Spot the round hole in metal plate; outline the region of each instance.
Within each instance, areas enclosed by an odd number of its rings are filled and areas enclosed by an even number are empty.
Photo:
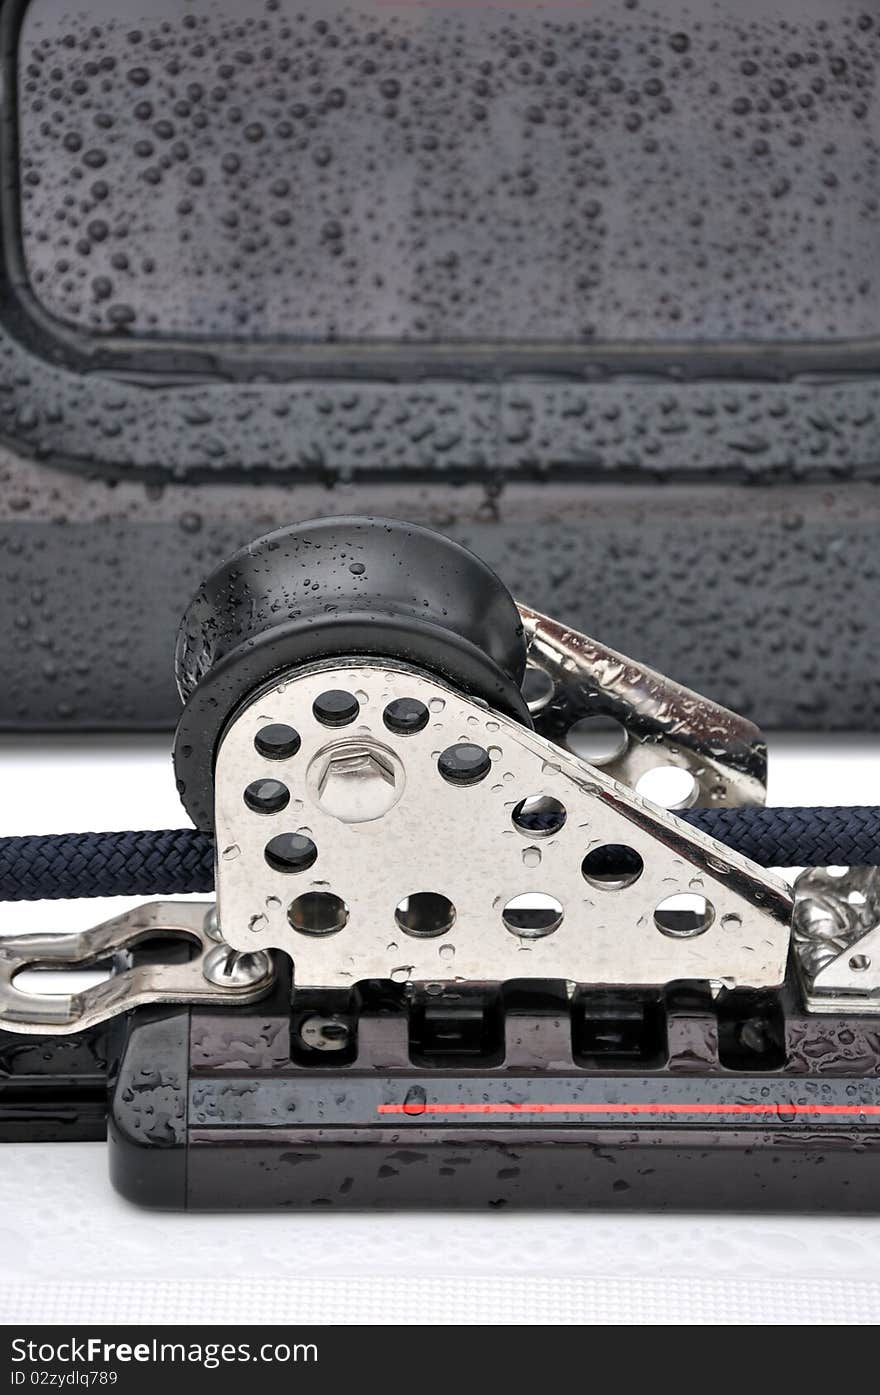
[[[560,831],[565,824],[567,815],[565,807],[559,800],[551,796],[536,795],[527,797],[519,802],[512,811],[512,821],[517,830],[529,837],[548,837]]]
[[[350,724],[359,716],[360,706],[358,698],[345,690],[333,689],[321,693],[314,701],[312,709],[314,717],[323,725],[330,727],[342,727]]]
[[[602,713],[581,718],[572,724],[565,736],[566,745],[579,758],[597,767],[605,766],[622,756],[628,745],[628,734],[619,721]]]
[[[478,783],[488,774],[491,768],[491,755],[482,746],[469,742],[459,742],[441,752],[437,762],[440,773],[448,783],[459,786],[466,786]]]
[[[334,934],[343,929],[347,923],[349,914],[348,908],[340,897],[330,892],[311,891],[302,894],[291,903],[287,911],[288,920],[293,929],[303,934],[318,936]]]
[[[654,911],[654,919],[657,929],[665,935],[675,938],[691,938],[705,933],[713,923],[715,912],[713,906],[703,894],[692,892],[681,892],[671,894],[659,902]]]
[[[521,686],[521,690],[530,714],[534,716],[543,711],[550,703],[555,693],[555,685],[553,680],[547,672],[534,666],[528,666]]]
[[[300,750],[301,740],[298,732],[287,724],[277,723],[270,723],[260,728],[254,739],[255,750],[265,758],[272,760],[284,760],[293,756]]]
[[[582,874],[587,882],[598,889],[609,890],[621,890],[633,884],[641,877],[644,870],[644,863],[640,854],[634,849],[626,845],[612,844],[605,844],[590,851],[583,860],[581,867]]]
[[[275,779],[261,777],[248,785],[244,791],[243,797],[246,805],[252,812],[268,815],[282,811],[289,804],[290,796],[287,786],[282,782]]]
[[[534,939],[541,938],[556,931],[562,922],[564,913],[561,903],[555,898],[544,893],[528,892],[512,897],[503,908],[502,917],[505,927],[513,934],[524,939]]]
[[[429,892],[418,892],[405,897],[395,909],[395,918],[398,926],[408,934],[418,938],[431,938],[445,934],[451,929],[456,917],[456,910],[451,901],[443,893]]]
[[[418,699],[404,697],[392,700],[386,706],[383,713],[383,720],[387,729],[398,735],[411,735],[422,731],[430,719],[430,713],[428,707]]]
[[[639,777],[635,787],[638,794],[651,802],[671,811],[686,809],[692,806],[699,794],[699,787],[695,778],[690,772],[680,767],[668,765],[656,767],[646,771]]]
[[[300,873],[310,868],[316,860],[318,855],[317,847],[311,838],[304,834],[289,832],[279,834],[270,839],[264,850],[265,861],[273,870],[287,874]]]

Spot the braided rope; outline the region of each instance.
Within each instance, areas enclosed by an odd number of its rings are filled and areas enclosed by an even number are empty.
[[[0,838],[0,900],[33,900],[125,895],[158,896],[210,891],[214,884],[214,845],[210,836],[188,829],[154,831],[68,834]]]
[[[880,866],[880,808],[874,806],[830,807],[757,808],[692,811],[684,816],[689,823],[732,847],[746,857],[763,866]]]
[[[87,833],[0,838],[0,901],[34,900],[129,895],[150,897],[209,892],[214,886],[214,846],[211,836],[189,829],[155,831]],[[854,807],[702,810],[682,814],[684,820],[763,866],[826,865],[880,865],[880,807],[858,806]]]

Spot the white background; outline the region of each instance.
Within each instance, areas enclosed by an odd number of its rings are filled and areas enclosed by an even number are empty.
[[[103,1145],[0,1145],[0,1322],[153,1321],[444,1322],[874,1322],[880,1319],[880,1217],[674,1216],[496,1212],[490,1213],[174,1215],[136,1210],[110,1190]],[[0,834],[180,826],[182,820],[165,738],[97,738],[75,742],[41,737],[0,739]],[[880,738],[772,737],[769,804],[880,803]],[[120,901],[0,905],[0,933],[85,927],[133,903]]]

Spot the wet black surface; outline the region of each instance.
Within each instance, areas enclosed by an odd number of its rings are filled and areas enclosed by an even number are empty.
[[[131,1036],[113,1106],[111,1169],[116,1186],[128,1197],[157,1206],[233,1209],[337,1207],[568,1207],[868,1211],[877,1210],[877,1025],[858,1015],[806,1017],[786,991],[778,1051],[731,1052],[731,1040],[771,1010],[750,994],[730,994],[716,1007],[705,992],[672,989],[664,999],[657,1060],[617,1054],[629,1028],[624,995],[602,994],[601,1059],[584,1060],[576,1041],[597,1010],[596,1000],[575,998],[570,1019],[557,985],[509,986],[502,1050],[458,1053],[444,1033],[445,1054],[418,1064],[404,1006],[370,999],[379,986],[362,985],[356,1047],[349,1057],[292,1051],[290,1010],[282,986],[265,1002],[243,1010],[192,1013],[187,1050],[181,1016]],[[182,1105],[181,1070],[187,1075],[185,1131],[176,1122]],[[457,987],[435,1002],[451,1010],[462,994]],[[173,1070],[166,1050],[153,1066],[152,1052],[173,1040]],[[169,1124],[168,1099],[175,1103],[175,1126]]]
[[[854,0],[703,0],[535,9],[505,4],[273,3],[79,0],[4,0],[5,265],[0,269],[0,436],[18,455],[0,460],[0,636],[8,680],[0,694],[0,724],[8,726],[170,726],[177,714],[168,647],[185,604],[212,565],[271,526],[324,512],[378,512],[436,524],[483,554],[519,596],[771,725],[852,727],[877,723],[876,504],[870,487],[880,460],[880,359],[876,351],[880,107],[875,96],[880,16]],[[598,486],[639,485],[605,508]],[[663,486],[684,480],[693,492],[669,505]],[[698,480],[754,488],[703,494]],[[233,499],[214,486],[253,485]]]
[[[875,729],[880,719],[874,657],[880,644],[877,537],[880,518],[874,487],[863,485],[824,494],[811,490],[696,491],[685,499],[660,487],[625,492],[604,507],[578,512],[568,492],[548,485],[534,506],[516,489],[508,491],[496,522],[477,517],[465,499],[449,490],[450,513],[446,520],[403,491],[397,503],[401,516],[426,516],[489,561],[515,595],[770,727]],[[99,514],[94,524],[29,521],[0,524],[0,620],[6,681],[0,690],[0,724],[10,727],[173,727],[181,710],[173,674],[173,645],[181,613],[208,570],[266,527],[256,494],[253,517],[210,519],[184,508],[184,520],[198,519],[197,529],[156,517],[162,502],[140,498],[126,515]],[[341,506],[329,490],[321,501],[328,510]],[[360,501],[349,493],[340,503],[346,512]]]
[[[851,0],[672,4],[523,7],[354,3],[191,6],[184,15],[168,0],[124,11],[104,0],[63,8],[57,0],[7,1],[2,10],[9,67],[4,116],[10,181],[5,214],[8,340],[0,339],[0,430],[28,452],[86,469],[195,477],[468,476],[727,473],[738,478],[870,473],[876,468],[878,190],[875,16]]]
[[[874,335],[880,310],[877,109],[873,102],[880,24],[864,3],[619,3],[523,5],[273,0],[245,8],[236,0],[193,6],[35,0],[28,8],[21,39],[19,109],[25,258],[30,282],[47,311],[84,329],[221,338],[591,341],[626,339],[832,339]]]

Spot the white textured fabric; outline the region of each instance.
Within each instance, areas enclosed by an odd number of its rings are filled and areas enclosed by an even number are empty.
[[[738,1324],[874,1324],[880,1312],[880,1282],[837,1280],[702,1280],[697,1286],[682,1280],[610,1277],[517,1279],[489,1275],[404,1279],[382,1276],[248,1281],[236,1284],[221,1280],[194,1286],[171,1280],[148,1283],[48,1283],[16,1289],[0,1284],[0,1321],[57,1323],[172,1324],[352,1324],[523,1325]]]
[[[110,1188],[103,1145],[30,1145],[0,1146],[0,1322],[68,1322],[578,1323],[709,1322],[875,1323],[880,1319],[880,1218],[601,1215],[489,1213],[171,1215],[138,1210],[119,1199]],[[66,829],[178,825],[181,819],[164,741],[60,743],[44,738],[0,742],[0,833],[48,832]],[[880,742],[821,737],[809,743],[773,739],[771,803],[871,803],[876,797]],[[0,933],[81,927],[124,908],[93,903],[0,906]],[[53,800],[43,802],[44,776],[52,779]]]
[[[99,1144],[28,1145],[0,1149],[0,1321],[492,1323],[686,1322],[875,1322],[880,1320],[880,1218],[619,1215],[557,1213],[351,1213],[177,1214],[142,1211],[114,1195],[106,1175],[105,1149]]]

